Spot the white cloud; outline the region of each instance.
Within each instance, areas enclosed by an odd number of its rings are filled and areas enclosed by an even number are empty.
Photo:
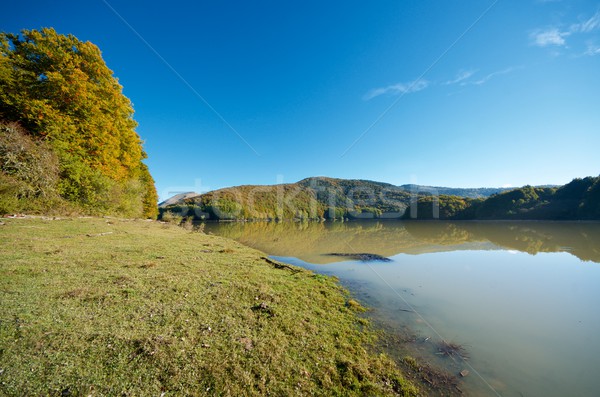
[[[469,71],[460,71],[458,75],[452,80],[450,80],[444,83],[445,85],[449,85],[461,83],[461,85],[464,85],[465,81],[465,80],[469,79],[472,75],[474,75],[476,71],[472,70],[467,70]]]
[[[429,86],[429,81],[422,79],[418,79],[412,82],[404,83],[400,83],[370,90],[363,98],[366,101],[370,100],[378,96],[386,94],[391,95],[402,95],[417,92],[423,90]]]
[[[513,185],[509,183],[508,184],[504,184],[500,187],[504,188],[508,188],[513,187]]]
[[[481,85],[487,82],[491,79],[497,76],[510,73],[519,68],[517,67],[510,67],[505,69],[491,73],[480,79],[476,81],[471,82],[470,84],[479,85]]]
[[[556,27],[552,27],[545,29],[539,29],[530,33],[530,39],[533,45],[541,47],[547,47],[554,46],[563,47],[567,45],[566,40],[567,37],[573,34],[588,34],[596,30],[600,29],[600,11],[597,11],[592,17],[582,22],[570,25],[568,29],[562,30]]]
[[[565,38],[571,34],[570,32],[561,32],[556,28],[551,28],[546,30],[539,30],[535,31],[530,34],[530,38],[532,41],[533,45],[544,47],[555,45],[556,46],[564,46],[566,43]]]
[[[589,43],[586,51],[585,54],[591,56],[600,55],[600,46],[599,46],[595,44]]]
[[[589,19],[581,23],[573,24],[570,29],[571,32],[575,32],[588,33],[600,28],[600,10],[596,14]]]

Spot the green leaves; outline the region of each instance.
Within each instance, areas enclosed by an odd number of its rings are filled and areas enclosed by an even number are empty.
[[[63,197],[91,210],[97,209],[101,212],[116,212],[123,208],[143,207],[140,211],[127,210],[126,216],[155,216],[157,195],[147,167],[141,162],[146,156],[142,148],[142,142],[135,130],[137,124],[133,119],[133,108],[129,99],[123,95],[121,86],[102,58],[100,50],[93,43],[79,41],[75,36],[58,34],[54,29],[45,28],[40,30],[23,30],[20,35],[0,32],[0,119],[20,123],[34,138],[47,138],[59,158],[61,175],[60,190]],[[129,196],[133,186],[138,186],[136,199],[141,205],[122,205],[111,198],[117,196]],[[108,201],[101,197],[110,197]]]

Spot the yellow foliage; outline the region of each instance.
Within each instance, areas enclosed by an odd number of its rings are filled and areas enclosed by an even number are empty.
[[[154,190],[153,179],[141,176],[148,171],[141,161],[146,157],[142,147],[142,142],[135,130],[137,124],[133,118],[133,108],[131,102],[122,92],[122,87],[106,65],[97,46],[89,42],[82,42],[72,35],[62,35],[51,29],[45,28],[41,30],[25,30],[19,35],[0,32],[0,116],[8,121],[18,121],[35,136],[48,139],[62,162],[64,194],[74,194],[67,198],[85,202],[89,197],[78,197],[85,191],[92,192],[99,187],[90,188],[68,185],[83,180],[63,173],[76,169],[79,176],[87,175],[86,180],[108,180],[120,187],[124,191],[130,191],[136,180],[143,185],[152,184],[140,190],[145,191]],[[152,213],[156,203],[146,202],[144,193],[139,198],[145,209],[139,213]],[[106,186],[105,182],[95,185]],[[99,179],[92,175],[98,173]]]

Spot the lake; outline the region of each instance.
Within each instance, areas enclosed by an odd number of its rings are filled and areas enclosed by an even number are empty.
[[[600,223],[572,222],[526,222],[362,221],[354,222],[296,223],[207,223],[204,231],[234,239],[263,251],[279,260],[307,268],[319,273],[337,276],[359,301],[372,309],[369,314],[377,323],[404,336],[407,343],[392,347],[398,357],[409,354],[455,374],[467,369],[470,373],[460,381],[460,388],[468,395],[513,396],[600,396]],[[328,253],[375,253],[390,258],[392,262],[348,260]],[[439,351],[441,341],[460,345],[465,349],[449,356]]]

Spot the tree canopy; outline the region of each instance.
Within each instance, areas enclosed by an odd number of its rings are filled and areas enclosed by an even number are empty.
[[[59,178],[56,186],[57,194],[64,199],[90,212],[105,213],[116,213],[128,216],[155,217],[157,197],[154,182],[142,160],[146,157],[140,137],[135,130],[137,124],[133,118],[132,102],[122,92],[122,87],[104,61],[98,47],[89,42],[82,42],[74,36],[58,34],[54,29],[45,28],[40,30],[23,30],[20,34],[0,33],[0,119],[5,123],[18,122],[30,137],[38,141],[48,142],[59,160]],[[3,174],[9,174],[3,167]]]

